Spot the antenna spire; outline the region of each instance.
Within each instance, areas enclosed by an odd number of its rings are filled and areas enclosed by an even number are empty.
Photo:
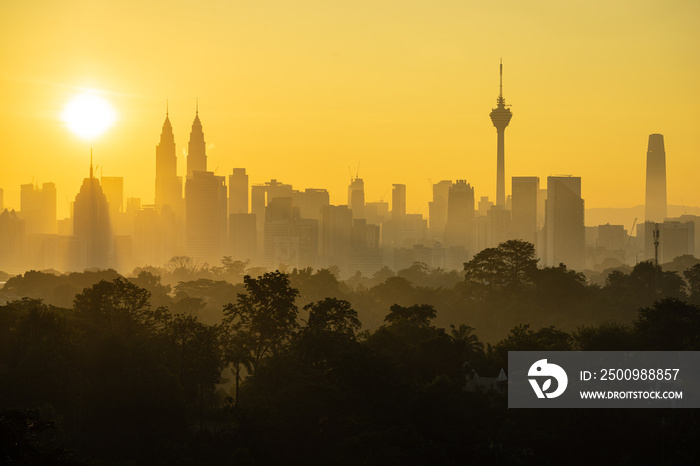
[[[90,167],[90,177],[92,180],[93,176],[93,151],[91,147]]]
[[[166,101],[166,119],[169,115],[169,102],[167,98]]]
[[[502,96],[503,95],[502,90],[502,78],[503,70],[502,59],[501,57],[500,64],[500,96]]]
[[[196,99],[196,115],[198,115],[198,96]]]

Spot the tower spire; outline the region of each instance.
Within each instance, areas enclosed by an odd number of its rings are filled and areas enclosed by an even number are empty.
[[[93,176],[93,151],[91,147],[90,165],[90,177],[92,180]]]
[[[166,118],[169,117],[169,102],[167,98],[166,101]]]
[[[196,99],[196,115],[198,115],[198,96]]]
[[[502,78],[503,70],[502,59],[501,57],[500,64],[500,90],[499,95],[501,98],[503,94],[502,89]]]

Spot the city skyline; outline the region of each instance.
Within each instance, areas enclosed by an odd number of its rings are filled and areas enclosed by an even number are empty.
[[[57,188],[59,218],[67,215],[67,202],[77,194],[90,146],[105,176],[125,176],[124,195],[150,201],[154,196],[152,148],[157,143],[167,99],[178,154],[178,175],[185,173],[182,151],[186,146],[198,96],[210,167],[223,177],[236,167],[247,167],[251,185],[277,178],[298,188],[328,188],[332,204],[345,204],[349,172],[360,161],[366,201],[378,200],[395,183],[407,185],[407,211],[427,215],[432,188],[427,179],[466,179],[480,196],[496,199],[493,127],[486,114],[493,106],[499,57],[507,64],[507,100],[517,108],[517,120],[509,126],[505,189],[513,176],[575,175],[583,177],[582,195],[588,207],[628,207],[644,204],[645,138],[652,133],[665,134],[669,205],[700,206],[700,194],[694,187],[692,175],[700,169],[698,141],[692,135],[698,121],[692,110],[700,101],[697,85],[697,5],[590,4],[550,9],[549,15],[536,15],[533,10],[550,6],[538,1],[530,13],[513,3],[510,10],[481,5],[478,16],[509,26],[484,45],[476,39],[491,26],[473,23],[471,7],[455,2],[397,10],[387,2],[354,5],[349,15],[341,15],[340,7],[302,3],[295,12],[274,1],[274,12],[257,7],[214,3],[197,9],[183,5],[166,15],[168,21],[143,24],[162,5],[153,3],[140,15],[103,25],[108,15],[123,15],[104,6],[75,2],[74,8],[45,9],[38,13],[20,5],[4,6],[4,17],[17,19],[1,32],[4,43],[12,43],[1,68],[3,113],[0,117],[8,153],[0,176],[6,206],[18,206],[20,184],[54,182]],[[69,133],[58,117],[66,103],[87,88],[95,89],[114,106],[118,121],[103,136],[88,142]],[[38,29],[56,38],[43,49],[36,48]],[[133,39],[114,40],[122,30],[116,23],[134,31]],[[327,19],[296,26],[293,19]],[[217,28],[219,16],[233,24],[226,29]],[[190,26],[195,35],[175,32]]]
[[[170,117],[169,105],[166,105],[165,119],[161,125],[161,133],[159,138],[159,142],[156,146],[156,163],[149,163],[148,166],[153,166],[153,170],[156,188],[150,198],[145,198],[129,195],[129,192],[124,192],[124,200],[131,199],[138,199],[141,204],[149,205],[154,204],[161,205],[158,201],[158,184],[159,172],[157,166],[161,151],[160,146],[165,143],[167,153],[171,160],[174,155],[176,164],[174,167],[169,159],[167,163],[169,167],[169,175],[172,180],[168,189],[177,194],[178,187],[182,197],[185,192],[185,185],[184,181],[187,176],[191,176],[193,170],[207,171],[207,151],[211,146],[204,141],[203,126],[199,117],[198,102],[194,114],[194,121],[190,125],[188,140],[184,141],[181,145],[188,147],[189,150],[182,149],[178,151],[177,137],[174,133]],[[271,180],[281,179],[298,189],[327,189],[329,193],[332,205],[350,205],[350,197],[343,198],[341,194],[333,192],[322,184],[326,179],[322,177],[324,181],[319,181],[311,186],[304,187],[299,185],[295,185],[292,181],[279,176],[275,176],[273,172],[272,178],[263,179],[254,178],[249,182],[250,186],[263,185]],[[14,189],[14,185],[0,186],[3,191],[3,196],[4,208],[19,210],[20,193],[20,189]],[[426,201],[424,205],[417,205],[419,202],[408,202],[409,196],[405,196],[406,198],[403,208],[408,212],[419,214],[427,218],[430,212],[427,208],[431,202],[431,197]],[[506,198],[509,202],[513,193],[510,189],[510,183],[513,178],[519,178],[530,176],[516,173],[505,175],[502,170],[499,170],[497,163],[492,163],[493,167],[493,171],[497,178],[503,176],[505,177],[505,185],[509,185],[509,189],[505,191],[504,205]],[[359,162],[354,174],[351,166],[347,167],[349,174],[346,178],[346,184],[345,189],[349,189],[347,183],[351,186],[358,181],[362,183],[362,187],[365,188],[364,181],[364,177],[360,177],[360,165]],[[368,202],[385,201],[392,205],[390,189],[398,183],[390,183],[382,194],[377,198],[368,198],[365,190],[364,199]],[[469,178],[468,180],[473,186],[477,197],[486,197],[496,205],[498,194],[495,190],[493,193],[485,193],[477,184],[473,184]],[[105,175],[102,168],[99,175],[96,173],[94,178],[111,178],[116,177],[127,179],[136,175],[135,173],[122,174],[109,172]],[[58,219],[70,217],[69,205],[62,207],[59,200],[57,210]],[[33,177],[31,183],[22,183],[16,187],[38,185],[49,183],[55,185],[57,184],[50,179],[46,180],[39,180]],[[627,206],[618,206],[617,208],[630,210],[644,206],[647,202],[646,191],[644,196],[638,203]],[[64,193],[72,188],[63,188],[63,192],[67,199],[71,199],[78,191],[78,189],[72,197]],[[700,206],[688,205],[682,203],[683,207],[695,210]],[[217,176],[225,176],[217,165],[215,169]],[[603,205],[592,207],[594,208],[603,209],[616,206]],[[664,203],[670,207],[674,205],[664,196]],[[430,185],[431,193],[433,182],[430,176],[426,179]],[[574,174],[565,174],[547,175],[550,176],[574,176]],[[89,148],[91,162],[93,157],[93,147]],[[631,219],[625,217],[618,220],[623,223]],[[235,166],[228,170],[239,170],[241,167]],[[663,145],[663,136],[653,132],[652,136],[661,136]],[[643,162],[648,171],[646,157]],[[99,160],[97,160],[96,169],[100,168]],[[503,98],[501,93],[498,100],[500,103]],[[501,144],[499,140],[494,146],[498,147]],[[406,190],[411,191],[412,186],[407,186]],[[510,106],[503,102],[503,108]],[[641,181],[645,186],[648,181]],[[56,191],[61,191],[61,188],[56,187]],[[459,176],[451,179],[457,180]],[[194,168],[189,166],[194,163]],[[539,178],[539,175],[531,175]],[[669,183],[673,186],[673,180]],[[485,180],[483,184],[489,184]],[[173,169],[177,171],[172,174]],[[639,154],[637,158],[642,158]],[[190,157],[191,152],[194,156]],[[404,186],[408,185],[400,183]]]

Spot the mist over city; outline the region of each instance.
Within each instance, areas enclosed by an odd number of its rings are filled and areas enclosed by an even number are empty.
[[[0,463],[9,465],[244,464],[476,464],[691,464],[699,454],[697,412],[682,400],[649,409],[515,409],[511,403],[519,372],[512,364],[514,354],[652,354],[696,354],[700,349],[700,144],[697,139],[699,6],[631,3],[564,6],[542,0],[526,6],[511,0],[498,7],[469,2],[300,2],[294,8],[283,1],[125,4],[119,8],[107,3],[72,0],[65,5],[0,6],[0,15],[12,19],[0,35],[8,50],[0,64],[3,154],[0,173]],[[550,376],[528,397],[558,397],[568,384]]]

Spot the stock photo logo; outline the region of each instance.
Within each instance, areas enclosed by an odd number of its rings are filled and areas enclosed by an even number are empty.
[[[566,389],[568,382],[568,378],[566,373],[563,368],[555,364],[548,363],[546,359],[542,359],[535,362],[530,368],[528,372],[528,379],[534,391],[538,398],[555,398],[563,394]],[[552,380],[556,381],[555,388],[552,387]]]

